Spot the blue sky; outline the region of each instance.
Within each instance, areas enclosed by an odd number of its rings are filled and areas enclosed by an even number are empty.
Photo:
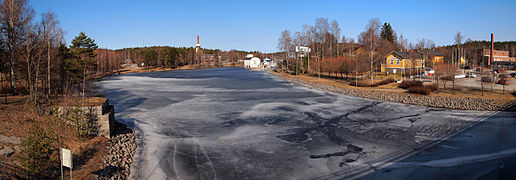
[[[378,18],[383,22],[389,22],[398,35],[403,34],[411,43],[423,38],[432,40],[438,45],[448,45],[454,42],[453,36],[458,31],[472,40],[489,40],[491,32],[495,33],[495,41],[516,40],[516,0],[493,0],[487,1],[473,0],[467,1],[457,0],[441,1],[437,0],[429,1],[331,1],[319,0],[305,1],[301,0],[293,1],[288,0],[232,1],[224,0],[210,1],[198,0],[190,1],[140,0],[31,0],[31,4],[38,15],[49,10],[57,14],[63,28],[66,32],[65,39],[69,42],[82,31],[96,40],[99,47],[114,49],[129,47],[161,45],[176,46],[195,46],[196,35],[200,35],[201,46],[205,48],[228,50],[232,49],[249,50],[258,50],[264,52],[277,52],[277,41],[282,31],[287,29],[293,32],[302,30],[302,24],[313,25],[317,17],[324,17],[330,20],[337,20],[341,27],[344,36],[356,38],[371,18]]]

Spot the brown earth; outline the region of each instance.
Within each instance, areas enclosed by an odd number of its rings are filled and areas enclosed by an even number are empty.
[[[28,134],[29,128],[33,123],[37,123],[41,128],[50,129],[58,140],[59,147],[66,148],[72,150],[74,159],[74,165],[73,174],[74,178],[83,179],[96,179],[95,172],[101,169],[103,164],[102,158],[106,156],[109,145],[109,139],[104,137],[95,137],[90,139],[82,140],[76,137],[72,128],[62,120],[54,117],[53,115],[39,114],[36,112],[42,112],[40,108],[28,103],[29,96],[7,96],[7,104],[0,104],[0,134],[7,136],[14,136],[22,138]],[[0,179],[24,179],[28,178],[23,168],[19,165],[17,156],[20,155],[20,151],[16,149],[14,154],[8,158],[4,156],[0,156]],[[50,166],[46,174],[49,178],[58,178],[60,173],[59,168],[59,161],[53,163],[53,167]],[[78,99],[58,98],[41,106],[46,107],[58,104],[67,103],[78,102]],[[86,104],[94,105],[98,105],[106,98],[95,98],[85,98]],[[9,145],[12,149],[12,144],[0,144],[0,149]]]

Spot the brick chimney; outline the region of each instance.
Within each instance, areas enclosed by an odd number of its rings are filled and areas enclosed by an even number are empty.
[[[490,54],[490,58],[488,64],[488,65],[492,65],[490,64],[492,63],[494,59],[493,54],[494,56],[494,35],[495,34],[491,33],[491,45]]]

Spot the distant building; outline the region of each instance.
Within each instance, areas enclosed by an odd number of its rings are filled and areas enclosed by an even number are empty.
[[[261,67],[261,60],[257,57],[253,57],[253,55],[252,54],[248,54],[244,60],[243,59],[244,64],[244,67],[247,68],[257,68]]]
[[[493,60],[492,65],[493,67],[502,68],[507,68],[511,69],[516,67],[516,57],[509,57],[509,51],[495,50],[493,52]],[[491,51],[490,49],[482,48],[484,49],[479,49],[479,53],[480,57],[479,57],[484,65],[489,65],[490,55]]]
[[[427,60],[429,61],[426,61],[431,63],[434,64],[443,63],[444,59],[444,55],[439,51],[432,50],[430,51],[426,51],[425,54],[427,56]]]

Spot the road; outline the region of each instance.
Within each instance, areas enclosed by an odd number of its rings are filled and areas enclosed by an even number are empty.
[[[117,119],[140,130],[137,162],[132,165],[136,167],[136,177],[141,179],[329,179],[350,178],[383,179],[378,173],[384,173],[393,179],[416,177],[403,175],[407,172],[427,172],[430,176],[421,179],[434,179],[450,169],[430,171],[422,162],[460,157],[475,157],[486,153],[501,152],[502,156],[493,155],[497,161],[505,161],[515,147],[515,141],[503,146],[496,144],[508,141],[511,137],[510,131],[516,130],[513,113],[463,111],[432,108],[373,100],[329,93],[304,87],[274,78],[261,71],[252,71],[236,68],[218,69],[192,70],[140,73],[111,77],[100,82],[111,102],[115,107]],[[484,141],[450,145],[443,144],[452,141],[454,133],[466,129],[465,133],[471,131],[467,127],[478,124],[475,128],[484,127],[483,123],[500,120],[508,123],[493,141],[486,139],[484,143],[493,142],[482,151],[458,151],[446,157],[435,155],[425,156],[426,152],[440,153],[435,147],[450,147],[456,149],[468,148],[467,144],[477,144],[479,148]],[[438,145],[427,148],[431,142]],[[466,162],[455,165],[460,166],[470,164]],[[484,135],[473,133],[476,138]],[[478,163],[483,158],[476,158]]]

